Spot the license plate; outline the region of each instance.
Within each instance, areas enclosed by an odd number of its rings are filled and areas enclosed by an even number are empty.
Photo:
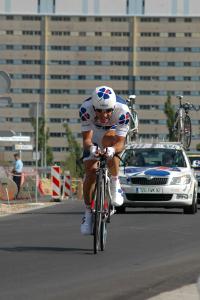
[[[136,187],[136,193],[163,193],[163,191],[162,187]]]

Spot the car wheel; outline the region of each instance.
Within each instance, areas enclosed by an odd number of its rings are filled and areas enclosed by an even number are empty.
[[[196,191],[194,189],[193,196],[193,200],[192,205],[185,207],[184,208],[184,214],[194,214],[196,213],[198,208],[197,207]]]
[[[126,207],[122,205],[122,206],[115,207],[116,212],[117,214],[121,214],[125,213],[126,208],[124,208]]]

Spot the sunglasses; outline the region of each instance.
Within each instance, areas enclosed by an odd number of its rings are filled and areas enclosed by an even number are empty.
[[[100,113],[104,112],[109,113],[113,112],[113,109],[104,109],[106,110],[100,109],[95,109],[96,112]]]

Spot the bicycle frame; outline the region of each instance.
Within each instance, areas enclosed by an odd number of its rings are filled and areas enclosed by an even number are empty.
[[[180,107],[178,110],[177,115],[178,115],[175,121],[174,125],[175,127],[179,125],[180,125],[179,128],[182,133],[184,129],[183,126],[183,121],[185,114],[184,108]]]

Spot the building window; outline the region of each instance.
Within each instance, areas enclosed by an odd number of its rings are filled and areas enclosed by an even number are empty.
[[[94,18],[95,22],[102,22],[102,18],[100,17],[96,17]]]
[[[191,81],[191,77],[189,76],[184,76],[183,80],[184,78],[184,81]]]
[[[95,36],[102,36],[102,32],[95,32]]]
[[[4,149],[6,151],[13,151],[13,147],[11,146],[5,146]]]
[[[172,32],[169,32],[168,35],[168,37],[176,37],[176,33]]]
[[[12,16],[6,16],[6,20],[13,20],[15,18]]]
[[[191,32],[188,32],[184,33],[184,36],[187,37],[191,37],[192,35],[192,33]]]
[[[168,21],[171,22],[176,22],[176,18],[169,18]]]
[[[160,22],[160,18],[155,17],[153,18],[148,18],[150,17],[144,18],[143,17],[139,19],[141,20],[139,21],[144,22]]]
[[[86,32],[79,32],[79,36],[86,36]]]
[[[184,22],[192,22],[192,18],[184,18]]]
[[[168,76],[167,79],[169,81],[175,81],[175,76]]]
[[[85,17],[80,17],[79,20],[81,22],[86,22],[87,20],[87,18]]]

